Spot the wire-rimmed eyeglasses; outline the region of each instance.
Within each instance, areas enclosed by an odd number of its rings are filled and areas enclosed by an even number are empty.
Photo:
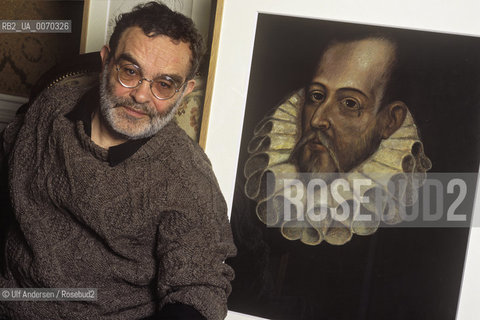
[[[127,64],[123,65],[116,65],[117,79],[123,87],[132,89],[137,87],[144,81],[150,82],[150,88],[152,93],[157,99],[162,100],[166,100],[172,98],[183,86],[186,82],[181,85],[177,86],[176,82],[170,77],[165,75],[160,77],[153,80],[148,79],[142,76],[140,68],[134,64]]]

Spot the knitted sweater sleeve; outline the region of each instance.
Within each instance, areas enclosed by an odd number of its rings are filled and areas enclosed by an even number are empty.
[[[9,204],[8,185],[8,158],[12,148],[14,144],[18,133],[23,123],[24,115],[20,114],[21,115],[17,115],[13,122],[9,123],[7,127],[0,133],[0,204],[3,209]],[[3,226],[4,219],[3,215],[0,215],[2,224]],[[0,210],[5,214],[6,210]],[[0,227],[0,231],[3,231]]]
[[[15,141],[17,135],[22,125],[24,120],[24,115],[19,113],[15,118],[0,134],[0,163],[4,163]]]
[[[12,216],[10,214],[10,200],[8,186],[8,158],[16,139],[18,133],[23,123],[24,116],[22,114],[16,116],[15,120],[8,125],[0,134],[0,209],[0,273],[5,274],[4,255],[4,247],[6,239],[7,231],[11,223]]]
[[[227,298],[231,290],[230,282],[234,276],[233,269],[223,262],[227,258],[233,256],[236,252],[227,215],[227,207],[209,164],[201,166],[189,165],[194,169],[182,168],[178,169],[176,180],[169,183],[168,194],[174,204],[170,210],[162,213],[158,228],[157,241],[157,256],[159,263],[157,290],[160,300],[160,310],[165,304],[180,303],[191,306],[197,310],[207,319],[222,319],[226,316],[227,308]]]

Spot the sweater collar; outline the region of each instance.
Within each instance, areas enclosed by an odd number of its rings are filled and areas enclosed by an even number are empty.
[[[95,86],[84,94],[75,106],[72,111],[66,114],[65,117],[75,123],[79,121],[83,123],[85,134],[91,137],[91,125],[92,115],[94,111],[100,108],[100,102],[99,87]],[[108,151],[107,160],[110,166],[113,167],[123,162],[137,152],[150,138],[143,138],[145,139],[129,140],[121,144],[109,148]]]

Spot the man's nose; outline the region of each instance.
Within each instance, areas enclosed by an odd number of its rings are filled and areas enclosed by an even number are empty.
[[[130,92],[130,96],[134,99],[135,102],[140,103],[145,103],[150,102],[151,98],[150,82],[143,80],[139,85]]]
[[[330,111],[331,107],[329,103],[323,103],[317,107],[312,116],[310,122],[311,127],[314,129],[320,130],[324,131],[329,129],[331,125],[331,122],[329,118]]]

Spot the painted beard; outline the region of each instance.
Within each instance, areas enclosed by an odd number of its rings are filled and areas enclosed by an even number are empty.
[[[120,97],[113,94],[113,87],[110,83],[111,73],[106,63],[100,81],[100,112],[103,120],[113,134],[120,138],[130,140],[140,139],[150,137],[154,135],[173,119],[179,107],[182,100],[185,88],[181,91],[180,95],[169,107],[165,112],[159,112],[147,103],[136,103],[132,98]],[[120,107],[129,108],[145,114],[148,118],[139,119],[125,113]]]
[[[343,148],[342,153],[334,147],[331,138],[321,131],[317,130],[308,132],[296,145],[292,153],[292,161],[296,162],[300,172],[311,173],[324,173],[347,172],[365,160],[376,151],[381,140],[381,135],[377,127],[367,132],[365,136],[359,138],[347,147]],[[316,151],[311,149],[309,143],[319,143],[325,148],[327,152]]]
[[[321,131],[311,131],[304,135],[296,145],[292,153],[292,160],[296,161],[301,172],[310,172],[314,173],[325,172],[342,172],[341,168],[329,137]],[[327,151],[325,152],[320,152],[310,149],[309,145],[310,143],[319,144]]]

